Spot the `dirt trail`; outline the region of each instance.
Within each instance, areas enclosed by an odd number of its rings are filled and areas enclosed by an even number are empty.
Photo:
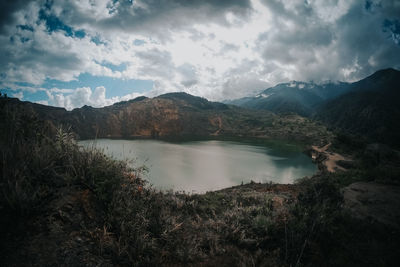
[[[336,172],[337,170],[346,171],[346,169],[338,165],[337,162],[343,160],[348,160],[343,156],[337,153],[327,151],[331,145],[331,143],[330,143],[320,148],[320,147],[316,146],[312,146],[312,157],[314,161],[318,156],[317,154],[321,155],[325,158],[322,162],[322,163],[326,168],[328,172]]]

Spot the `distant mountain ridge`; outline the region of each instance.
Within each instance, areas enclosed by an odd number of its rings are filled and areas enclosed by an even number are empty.
[[[381,142],[400,148],[400,71],[393,69],[385,69],[355,83],[327,83],[321,84],[297,82],[285,83],[266,89],[254,97],[244,98],[235,101],[242,107],[216,102],[211,102],[204,98],[194,96],[184,93],[170,93],[151,98],[141,97],[102,108],[95,108],[87,106],[68,111],[62,108],[51,107],[10,98],[0,98],[1,116],[12,115],[10,110],[30,114],[36,114],[38,118],[47,121],[49,126],[54,128],[59,125],[70,125],[80,139],[103,138],[160,138],[189,136],[208,137],[252,137],[272,139],[283,139],[311,143],[329,139],[332,135],[322,126],[312,121],[313,119],[323,122],[327,127],[340,129],[350,133],[366,136],[373,142]],[[296,114],[310,117],[305,118]]]
[[[323,102],[341,95],[348,91],[350,87],[349,83],[340,82],[336,83],[328,82],[322,84],[318,84],[311,82],[303,82],[293,81],[288,83],[282,83],[270,88],[264,90],[255,96],[227,101],[223,103],[230,104],[258,110],[268,110],[277,113],[296,113],[303,116],[311,116],[318,105]]]
[[[399,149],[400,147],[400,71],[393,69],[386,69],[377,72],[366,78],[352,84],[350,89],[347,93],[329,101],[325,102],[315,110],[314,118],[324,122],[332,127],[336,127],[353,134],[357,134],[365,136],[376,142],[386,143],[394,146]]]
[[[359,81],[352,83],[345,83],[341,82],[335,83],[329,82],[321,84],[298,82],[283,83],[265,90],[255,96],[224,102],[226,103],[257,110],[267,110],[277,113],[295,113],[322,121],[331,127],[338,128],[353,134],[363,135],[374,141],[391,144],[400,148],[400,105],[399,101],[400,93],[400,71],[390,68],[378,71]]]
[[[379,88],[392,88],[398,86],[396,76],[399,71],[391,68],[380,70],[368,77],[357,82],[352,83],[340,82],[331,82],[329,81],[319,84],[312,82],[305,82],[293,81],[286,83],[281,83],[273,87],[267,88],[256,95],[233,100],[224,101],[224,103],[259,110],[268,110],[277,113],[288,113],[293,112],[305,116],[310,116],[314,114],[317,109],[326,102],[339,97],[347,93],[359,91],[372,90],[376,90]],[[393,77],[393,81],[389,80]]]
[[[184,93],[169,93],[152,98],[142,97],[127,101],[116,103],[110,106],[99,108],[86,106],[69,111],[62,108],[51,107],[33,103],[20,101],[12,98],[0,99],[0,108],[3,115],[12,113],[36,114],[39,119],[47,121],[50,128],[55,128],[59,125],[70,125],[80,139],[107,138],[150,138],[191,137],[211,138],[240,137],[292,140],[307,143],[317,143],[326,141],[332,136],[324,127],[298,115],[277,115],[268,111],[255,111],[211,101]]]

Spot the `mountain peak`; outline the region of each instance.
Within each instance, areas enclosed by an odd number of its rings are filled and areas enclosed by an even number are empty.
[[[376,91],[385,92],[383,91],[389,92],[389,91],[393,92],[397,92],[396,88],[397,89],[400,82],[400,71],[392,68],[385,69],[379,70],[374,73],[366,78],[352,84],[352,91]]]
[[[393,68],[389,68],[385,69],[379,70],[374,73],[366,78],[367,79],[386,79],[384,78],[390,79],[396,76],[398,76],[400,75],[400,71]]]
[[[147,97],[143,96],[138,96],[140,97],[136,97],[136,98],[125,101],[122,101],[114,103],[113,106],[118,106],[123,105],[127,103],[131,103],[138,102],[148,99]]]
[[[393,68],[385,68],[387,69],[382,69],[375,72],[376,73],[400,73],[400,71]]]
[[[225,104],[217,102],[212,102],[203,97],[195,96],[192,95],[184,92],[171,92],[173,93],[168,93],[161,95],[155,98],[178,100],[181,100],[194,107],[202,109],[226,109],[228,108]]]
[[[157,96],[157,98],[185,98],[202,98],[200,97],[194,96],[185,92],[170,92],[172,93],[167,93]]]

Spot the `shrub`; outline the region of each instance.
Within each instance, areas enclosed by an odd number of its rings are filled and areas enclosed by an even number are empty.
[[[132,170],[128,168],[126,163],[114,160],[105,156],[103,152],[93,148],[84,149],[78,146],[70,129],[59,125],[53,138],[49,132],[45,122],[38,120],[34,114],[23,110],[15,109],[10,110],[8,106],[3,106],[4,111],[0,120],[1,131],[0,145],[2,153],[0,155],[0,201],[2,209],[20,216],[26,216],[40,210],[41,205],[55,194],[59,187],[67,185],[77,185],[91,190],[105,207],[111,202],[114,191],[119,187],[122,177]]]

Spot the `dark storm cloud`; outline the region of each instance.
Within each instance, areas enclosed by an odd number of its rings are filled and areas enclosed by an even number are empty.
[[[391,36],[392,40],[397,44],[400,45],[400,20],[394,19],[395,20],[391,20],[385,19],[385,20],[383,23],[383,28],[384,32],[388,32]]]
[[[62,31],[64,36],[77,37],[81,33],[72,31],[72,28],[65,25],[57,18],[53,17],[46,17],[43,11],[46,7],[46,1],[2,1],[0,5],[1,15],[0,49],[2,52],[0,55],[0,68],[1,78],[0,82],[21,82],[33,84],[39,84],[47,78],[69,79],[79,74],[79,69],[86,64],[78,57],[76,52],[67,51],[70,46],[64,42],[61,35],[55,35],[51,36],[42,31],[42,26],[47,25],[48,33]]]
[[[266,62],[272,61],[293,67],[290,73],[290,78],[306,80],[322,80],[326,79],[341,80],[352,80],[362,78],[381,68],[393,67],[400,68],[400,55],[399,36],[397,24],[400,12],[400,5],[398,1],[321,1],[322,5],[315,1],[311,4],[307,1],[299,1],[295,4],[285,6],[283,1],[268,0],[263,2],[273,14],[275,23],[273,29],[261,34],[257,42],[262,49],[262,56]]]
[[[400,2],[396,0],[290,0],[145,0],[127,1],[106,0],[56,1],[46,0],[26,1],[18,0],[0,2],[0,83],[26,82],[40,85],[46,79],[68,80],[76,79],[85,72],[93,76],[105,76],[124,79],[146,79],[154,82],[153,90],[157,93],[174,90],[181,90],[215,99],[246,96],[273,84],[294,80],[355,80],[366,76],[379,69],[390,67],[400,68]],[[121,71],[111,66],[125,66]]]
[[[336,32],[338,44],[337,52],[341,65],[350,65],[355,61],[359,67],[357,71],[350,78],[358,79],[370,74],[378,69],[390,67],[400,68],[400,47],[390,38],[391,34],[386,32],[383,26],[384,22],[393,17],[393,11],[397,10],[397,17],[400,13],[400,4],[392,1],[381,1],[379,5],[375,7],[375,11],[371,13],[366,9],[358,5],[354,5],[337,23]]]
[[[79,75],[79,74],[87,64],[84,59],[79,50],[74,49],[75,46],[68,40],[69,38],[63,33],[57,33],[49,35],[42,31],[25,26],[26,27],[16,27],[14,31],[10,34],[5,36],[0,35],[0,48],[3,52],[0,55],[0,71],[2,78],[0,81],[7,82],[27,82],[33,84],[40,84],[47,78],[53,79],[68,80]]]
[[[103,17],[96,17],[83,11],[77,3],[67,1],[57,2],[53,3],[55,7],[63,6],[63,11],[56,14],[61,17],[67,24],[74,25],[86,24],[98,30],[109,31],[115,31],[134,32],[144,34],[151,34],[162,39],[168,39],[171,30],[185,29],[189,29],[193,23],[216,23],[228,25],[225,15],[228,11],[236,15],[244,18],[250,13],[251,7],[249,0],[224,0],[220,1],[206,0],[148,0],[128,1],[124,0],[122,1],[117,1],[107,6],[108,11],[108,15]]]
[[[213,23],[228,24],[225,14],[231,12],[238,16],[244,17],[249,14],[251,6],[248,0],[221,1],[203,0],[196,0],[110,1],[86,1],[79,2],[66,0],[50,1],[18,1],[2,3],[1,29],[7,27],[8,31],[0,39],[0,47],[3,52],[0,58],[2,65],[0,69],[1,77],[5,77],[2,81],[16,81],[20,80],[32,83],[39,83],[45,79],[50,78],[66,80],[76,78],[91,62],[85,62],[85,51],[88,47],[82,47],[82,51],[78,51],[73,44],[73,39],[81,39],[90,34],[90,40],[96,44],[106,46],[110,39],[107,33],[114,35],[130,33],[139,33],[159,41],[169,39],[171,30],[188,29],[192,30],[192,37],[202,39],[204,34],[191,28],[192,23]],[[174,77],[173,66],[168,52],[153,49],[137,53],[136,57],[145,64],[136,71],[140,75],[146,75],[150,74],[157,77]],[[189,77],[184,79],[183,84],[188,85],[193,85],[195,80]],[[105,40],[105,42],[94,42],[97,36]],[[47,32],[43,32],[43,26]],[[62,38],[61,34],[67,38]]]
[[[224,24],[228,24],[225,16],[226,12],[231,12],[238,16],[245,18],[249,13],[251,9],[250,0],[141,0],[133,1],[129,0],[111,1],[90,1],[91,8],[95,11],[100,3],[106,4],[107,9],[104,14],[106,16],[97,16],[92,12],[87,12],[88,10],[83,8],[81,3],[75,1],[63,0],[53,1],[14,0],[12,1],[0,1],[0,28],[13,23],[15,12],[24,8],[31,2],[37,2],[41,7],[40,14],[42,19],[46,20],[48,28],[56,27],[65,31],[69,34],[73,34],[71,26],[87,25],[101,31],[108,30],[148,33],[152,32],[161,36],[167,37],[169,31],[174,29],[187,27],[194,23],[214,22]]]
[[[15,11],[25,7],[31,1],[27,0],[3,0],[5,1],[0,1],[0,35],[4,30],[4,26],[12,23],[14,20],[13,16]]]
[[[300,26],[312,26],[315,22],[314,12],[312,6],[306,1],[290,1],[293,3],[290,9],[285,6],[285,1],[273,0],[260,0],[275,16],[276,21],[282,24],[286,21],[291,21],[295,23]],[[289,1],[286,2],[289,3]]]

